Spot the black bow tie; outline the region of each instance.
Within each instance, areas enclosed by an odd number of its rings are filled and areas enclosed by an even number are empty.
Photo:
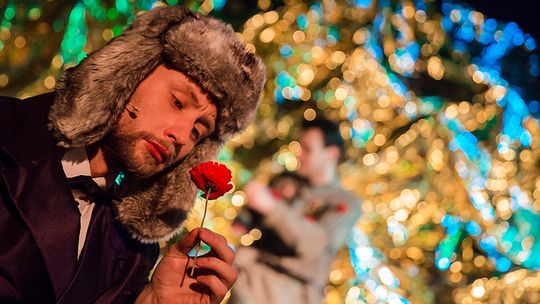
[[[109,203],[113,200],[120,201],[122,200],[109,192],[99,187],[97,183],[89,176],[81,175],[67,179],[68,183],[71,189],[78,190],[97,202],[105,203]]]

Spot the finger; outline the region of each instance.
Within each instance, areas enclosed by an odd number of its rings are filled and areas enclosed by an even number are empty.
[[[201,229],[197,228],[191,231],[185,236],[181,238],[178,242],[172,245],[170,249],[167,253],[168,256],[175,257],[186,257],[189,251],[195,246],[198,241],[198,235]]]
[[[227,288],[230,288],[235,282],[237,280],[238,274],[237,270],[232,266],[217,258],[211,257],[202,257],[196,260],[196,265],[202,269],[213,272],[223,282]]]
[[[217,298],[217,302],[215,303],[219,303],[226,295],[228,291],[228,289],[222,281],[215,276],[213,275],[201,275],[197,277],[197,282],[205,286],[209,289],[211,293],[211,297],[216,298]]]
[[[226,264],[232,265],[233,260],[235,255],[233,250],[228,246],[226,239],[222,236],[207,229],[201,228],[199,235],[200,239],[210,246],[220,259],[222,259]]]

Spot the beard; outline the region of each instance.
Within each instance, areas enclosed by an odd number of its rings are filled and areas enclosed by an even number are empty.
[[[150,133],[142,131],[136,131],[122,130],[117,128],[108,134],[103,140],[103,146],[104,155],[108,164],[117,171],[121,171],[128,175],[138,179],[146,179],[152,177],[165,170],[175,165],[178,152],[170,143],[158,138]],[[167,149],[170,155],[167,159],[160,163],[145,149],[141,152],[137,147],[137,144],[143,140],[153,141],[160,144]]]

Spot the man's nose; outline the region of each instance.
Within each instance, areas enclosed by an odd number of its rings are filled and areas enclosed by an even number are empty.
[[[180,122],[175,125],[170,127],[165,130],[165,136],[176,146],[182,146],[188,144],[191,140],[191,131],[193,127],[193,123],[192,123],[187,119],[181,122]]]

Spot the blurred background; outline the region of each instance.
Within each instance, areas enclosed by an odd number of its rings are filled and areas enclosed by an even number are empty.
[[[345,160],[339,168],[343,186],[362,198],[362,216],[355,226],[347,245],[337,256],[328,275],[325,303],[540,303],[540,73],[538,45],[540,10],[536,1],[526,1],[370,0],[272,1],[209,0],[167,1],[138,0],[26,1],[0,0],[0,94],[25,97],[52,90],[63,70],[80,62],[86,55],[120,34],[137,14],[154,6],[181,4],[232,23],[240,38],[266,62],[268,79],[256,121],[245,133],[229,142],[218,158],[233,170],[235,189],[223,198],[211,202],[205,226],[225,234],[232,244],[248,246],[262,237],[257,228],[241,236],[232,234],[231,224],[246,201],[241,187],[254,178],[264,183],[277,172],[296,170],[299,144],[296,140],[300,120],[325,117],[338,122],[347,147]],[[199,199],[188,223],[189,228],[199,226],[204,203]]]

